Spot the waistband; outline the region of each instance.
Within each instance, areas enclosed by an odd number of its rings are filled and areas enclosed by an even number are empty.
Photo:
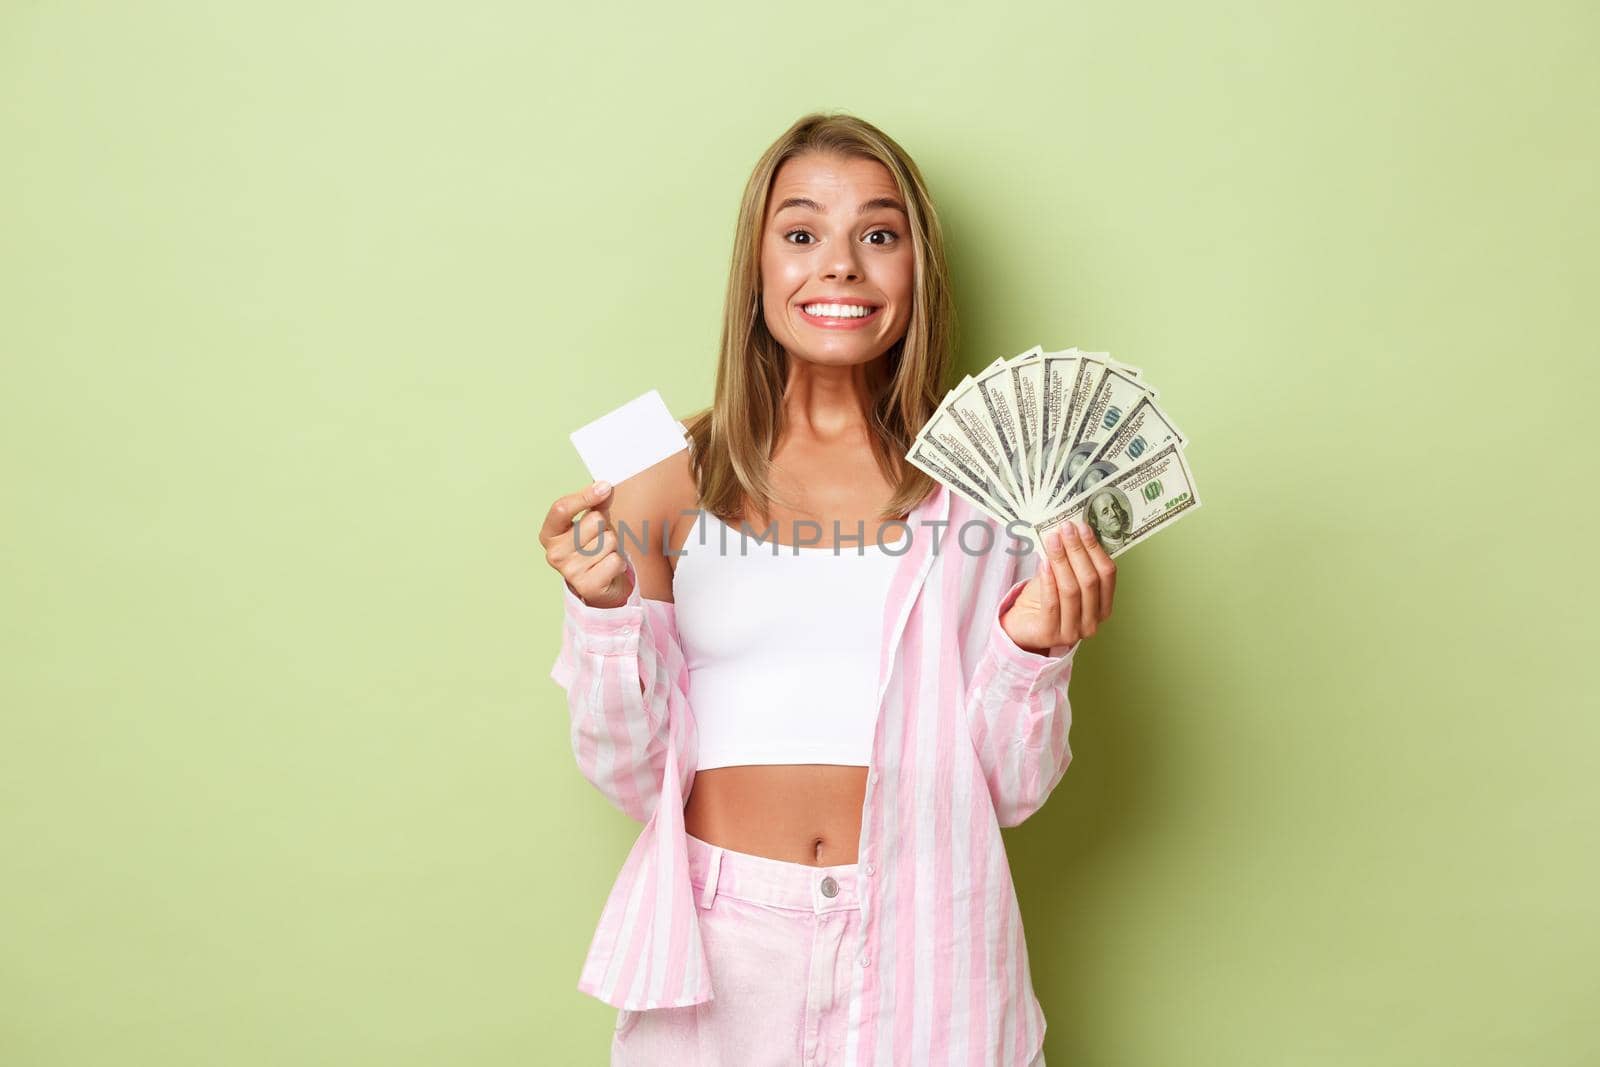
[[[701,908],[710,908],[717,894],[767,906],[817,914],[859,909],[858,863],[824,866],[813,866],[728,849],[706,841],[686,832],[690,877]]]

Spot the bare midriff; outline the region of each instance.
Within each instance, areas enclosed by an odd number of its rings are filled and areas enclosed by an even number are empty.
[[[696,771],[684,811],[686,831],[705,841],[735,851],[815,866],[832,866],[857,862],[868,767],[831,764],[761,764],[718,767]],[[869,530],[865,536],[891,543],[903,536],[903,530],[890,528],[881,532]],[[688,535],[674,531],[673,544],[681,545]]]
[[[865,766],[807,764],[731,765],[696,771],[684,814],[686,830],[695,836],[728,849],[807,865],[826,866],[854,863],[857,859],[867,771]]]

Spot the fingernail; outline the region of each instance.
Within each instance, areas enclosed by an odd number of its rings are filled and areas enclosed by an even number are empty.
[[[593,487],[596,496],[601,496],[608,492],[611,488],[611,484],[606,481],[597,481]]]

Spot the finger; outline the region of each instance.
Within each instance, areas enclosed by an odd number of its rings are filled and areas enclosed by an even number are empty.
[[[611,508],[615,498],[615,493],[607,491],[591,506],[591,511],[601,516],[609,527],[611,520]]]
[[[1041,558],[1037,573],[1037,589],[1041,615],[1051,632],[1056,632],[1060,624],[1060,594],[1055,582],[1049,556],[1049,545],[1053,537],[1059,550],[1059,534],[1054,529],[1045,534],[1044,540],[1047,551]]]
[[[1075,533],[1067,526],[1053,528],[1055,539],[1052,544],[1047,534],[1045,547],[1060,605],[1056,633],[1065,639],[1059,643],[1068,644],[1076,640],[1082,613],[1082,591],[1076,576],[1067,559],[1068,545],[1077,541]]]
[[[563,542],[560,546],[550,551],[550,562],[569,584],[576,588],[600,558],[600,553],[579,551],[576,546]]]
[[[645,521],[641,530],[635,531],[624,522],[620,528],[613,520],[611,511],[616,499],[616,494],[613,490],[590,508],[589,514],[595,516],[596,528],[603,530],[610,535],[615,544],[615,551],[627,556],[626,546],[631,541],[638,551],[648,551],[645,535],[649,532],[649,520]]]
[[[540,528],[539,537],[541,544],[548,548],[572,528],[574,518],[579,512],[608,500],[611,487],[608,482],[598,481],[581,490],[561,496],[551,506]]]
[[[574,543],[580,552],[591,557],[598,552],[597,544],[603,536],[611,531],[608,519],[597,506],[584,514],[574,523],[573,532]]]
[[[617,548],[617,538],[615,533],[601,522],[597,515],[592,519],[586,515],[575,529],[580,528],[590,531],[584,535],[584,539],[577,548],[577,553],[581,558],[590,563],[597,562],[600,557]]]
[[[579,557],[585,561],[577,570],[577,575],[567,579],[581,597],[588,599],[611,594],[616,591],[618,581],[627,571],[627,563],[619,552],[607,551],[595,558]]]
[[[564,574],[574,569],[583,570],[588,563],[592,563],[599,552],[597,541],[606,528],[604,520],[591,508],[574,520],[566,533],[558,536],[555,541],[546,546],[546,555],[549,563]]]
[[[1065,556],[1082,592],[1080,611],[1080,631],[1085,636],[1091,636],[1095,633],[1099,616],[1099,575],[1089,558],[1082,534],[1074,522],[1072,531],[1063,535],[1067,551]]]
[[[1086,524],[1083,528],[1087,551],[1091,562],[1095,568],[1100,580],[1099,613],[1098,617],[1102,621],[1109,617],[1112,611],[1116,580],[1116,563],[1105,551],[1093,529]]]

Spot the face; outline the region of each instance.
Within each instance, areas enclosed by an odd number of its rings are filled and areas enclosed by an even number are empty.
[[[1109,493],[1102,493],[1092,500],[1091,509],[1094,514],[1096,527],[1099,532],[1114,537],[1122,534],[1122,526],[1115,500]]]
[[[763,228],[760,262],[764,318],[769,331],[791,356],[822,364],[847,365],[871,362],[905,335],[911,314],[915,256],[903,201],[887,168],[875,160],[806,153],[782,163],[773,180]]]

